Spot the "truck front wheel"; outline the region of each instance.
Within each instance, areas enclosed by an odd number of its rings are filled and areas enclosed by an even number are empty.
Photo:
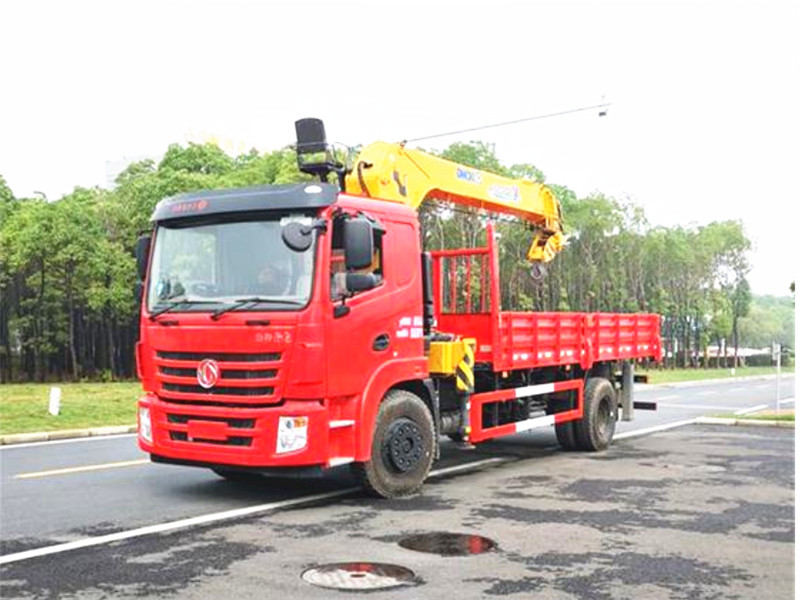
[[[584,411],[583,418],[575,422],[575,435],[578,448],[585,451],[597,451],[606,449],[610,444],[613,438],[616,424],[617,406],[616,392],[611,382],[603,378],[593,377],[588,380],[585,388]]]
[[[432,416],[427,406],[419,397],[405,390],[391,390],[381,402],[376,420],[370,458],[368,462],[353,464],[353,470],[361,485],[372,495],[389,498],[413,494],[420,489],[430,470],[433,461],[435,436]]]

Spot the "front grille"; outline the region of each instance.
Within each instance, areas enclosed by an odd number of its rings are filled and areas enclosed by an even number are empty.
[[[237,387],[217,386],[207,389],[197,385],[190,385],[171,383],[162,383],[162,390],[169,392],[175,392],[187,394],[197,394],[207,396],[212,395],[222,395],[252,397],[273,395],[274,387],[267,386],[253,387]]]
[[[187,433],[170,431],[170,439],[174,441],[178,441],[190,443],[199,443],[219,445],[230,446],[248,447],[252,445],[252,438],[248,437],[234,436],[229,437],[225,440],[218,440],[196,439],[189,440]]]
[[[250,370],[246,371],[242,370],[222,370],[222,379],[236,379],[240,380],[247,379],[270,379],[275,377],[278,371],[274,369],[266,369],[264,370]]]
[[[258,353],[254,354],[250,353],[197,353],[177,352],[157,351],[157,357],[168,360],[189,361],[200,361],[206,359],[212,359],[219,362],[272,362],[277,361],[281,358],[281,353]]]
[[[276,369],[238,370],[232,370],[224,369],[221,375],[221,379],[235,379],[239,380],[254,379],[267,379],[274,378],[277,373]],[[161,366],[160,365],[159,370],[164,375],[193,378],[197,376],[197,369]]]
[[[235,353],[229,352],[188,352],[157,350],[155,358],[160,386],[158,394],[161,399],[167,402],[208,406],[220,403],[232,407],[253,408],[256,404],[263,405],[275,404],[279,401],[281,388],[282,354],[278,352]],[[217,362],[219,367],[219,378],[213,387],[205,388],[199,385],[197,370],[201,360],[211,359]]]
[[[169,423],[180,424],[186,424],[190,420],[198,420],[220,422],[225,422],[230,428],[249,429],[255,427],[255,419],[248,419],[234,418],[192,415],[178,414],[168,414],[167,419]]]

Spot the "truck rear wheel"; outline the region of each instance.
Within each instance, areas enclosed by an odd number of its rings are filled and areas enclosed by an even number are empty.
[[[575,451],[578,447],[575,429],[575,423],[571,421],[564,423],[555,425],[555,428],[557,440],[561,448],[566,451]]]
[[[368,462],[353,464],[353,470],[360,483],[370,494],[380,497],[389,498],[413,494],[420,489],[431,468],[434,456],[435,431],[432,416],[427,406],[419,397],[405,390],[391,390],[381,402],[376,420],[370,458]]]
[[[586,451],[597,451],[606,449],[610,444],[614,436],[617,412],[616,392],[611,382],[607,379],[594,377],[589,379],[585,387],[584,410],[583,419],[574,422],[577,445],[579,449]]]
[[[573,451],[579,448],[577,441],[574,421],[570,421],[564,423],[556,424],[555,429],[557,440],[561,448],[566,451]],[[555,413],[566,411],[572,409],[573,405],[568,394],[566,398],[563,393],[552,400]]]

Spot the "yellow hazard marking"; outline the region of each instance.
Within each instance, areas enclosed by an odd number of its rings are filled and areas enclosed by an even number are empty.
[[[464,354],[458,364],[455,372],[456,378],[456,386],[459,391],[468,392],[474,391],[474,355],[476,343],[475,339],[465,339],[463,347]]]
[[[150,459],[136,459],[138,460],[122,461],[74,467],[19,474],[14,476],[15,479],[32,479],[58,475],[62,475],[124,467],[136,466],[150,463]]]

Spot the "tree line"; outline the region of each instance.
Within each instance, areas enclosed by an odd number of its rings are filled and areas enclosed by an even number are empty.
[[[171,145],[159,163],[147,159],[131,164],[120,174],[113,189],[79,188],[55,201],[33,198],[16,198],[0,176],[0,381],[29,381],[133,378],[138,322],[133,290],[136,278],[133,250],[137,237],[149,228],[149,218],[157,201],[174,194],[201,189],[287,183],[310,179],[297,170],[295,154],[290,147],[260,154],[254,150],[232,158],[214,144]],[[525,254],[532,235],[516,221],[496,219],[501,259],[502,304],[505,309],[530,310],[643,311],[664,314],[664,337],[670,365],[694,365],[703,348],[724,338],[731,343],[747,343],[746,336],[759,337],[758,324],[747,318],[752,300],[747,279],[749,241],[740,222],[726,221],[688,227],[650,226],[641,207],[596,193],[582,199],[566,186],[547,183],[562,203],[568,243],[540,281],[530,276]],[[482,244],[486,215],[446,205],[424,205],[421,216],[425,247],[431,249]],[[500,174],[545,182],[544,174],[531,164],[502,165],[492,146],[481,142],[455,143],[439,154],[457,162]]]

